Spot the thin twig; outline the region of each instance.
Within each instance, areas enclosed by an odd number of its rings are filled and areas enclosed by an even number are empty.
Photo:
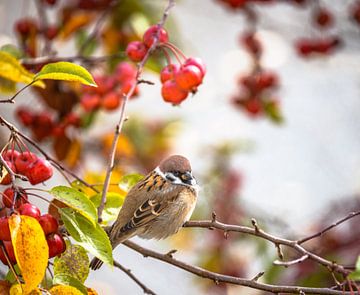
[[[118,53],[110,55],[98,56],[84,56],[80,55],[64,57],[58,57],[46,56],[34,58],[28,58],[20,60],[20,61],[23,65],[31,67],[34,66],[61,61],[65,61],[70,62],[78,61],[90,64],[94,63],[95,64],[102,62],[105,62],[111,59],[121,58],[125,56],[125,52],[118,52]]]
[[[329,267],[335,271],[344,275],[349,275],[350,271],[346,269],[341,265],[335,263],[331,261],[325,259],[307,250],[296,241],[277,237],[268,233],[257,227],[257,229],[245,226],[224,224],[216,220],[200,220],[198,221],[189,221],[184,224],[184,227],[214,228],[229,232],[236,232],[248,234],[256,236],[272,242],[275,246],[284,245],[291,248],[295,250],[302,255],[308,255],[310,259],[326,267]]]
[[[10,98],[8,99],[0,100],[0,103],[15,103],[15,98],[22,92],[26,89],[31,86],[36,82],[38,81],[33,80],[32,82],[26,85],[18,91]]]
[[[87,38],[83,43],[79,49],[78,52],[79,55],[83,55],[83,53],[92,40],[94,40],[98,35],[100,30],[103,23],[106,19],[107,16],[113,9],[118,2],[118,0],[114,0],[110,2],[108,6],[99,17],[96,22],[92,32],[89,34]]]
[[[136,88],[141,75],[145,65],[147,61],[153,52],[157,48],[159,41],[159,36],[160,30],[164,25],[171,9],[175,4],[175,0],[169,0],[167,6],[164,11],[163,16],[161,20],[158,24],[159,29],[157,36],[155,36],[153,43],[140,63],[137,65],[136,80],[129,91],[124,97],[121,108],[118,122],[116,126],[112,143],[108,166],[107,170],[104,184],[102,192],[101,202],[98,208],[98,219],[101,223],[101,217],[105,204],[106,200],[106,196],[108,189],[113,168],[114,168],[115,156],[116,148],[117,144],[122,128],[123,124],[125,120],[125,112],[126,104],[129,99],[133,94]]]
[[[227,283],[249,287],[255,289],[261,290],[274,293],[298,294],[302,292],[306,294],[316,294],[339,295],[350,295],[352,293],[335,290],[328,288],[316,288],[296,286],[274,285],[257,282],[255,279],[248,279],[215,273],[199,267],[191,265],[182,261],[176,259],[166,254],[159,253],[142,247],[135,243],[130,241],[123,242],[123,244],[146,257],[151,257],[179,268],[203,278],[205,278],[217,282]]]
[[[288,261],[281,261],[277,260],[273,261],[273,264],[276,265],[281,266],[288,267],[292,265],[298,264],[304,261],[309,258],[308,254],[306,254],[300,257],[300,258]]]
[[[306,242],[317,237],[321,236],[326,232],[337,226],[346,221],[356,216],[360,215],[360,211],[356,211],[358,212],[352,212],[345,217],[327,227],[320,231],[310,236],[304,238],[297,241],[298,244],[301,244]]]
[[[122,271],[128,276],[142,289],[145,294],[156,295],[156,293],[149,288],[136,277],[131,271],[131,270],[124,267],[119,263],[116,261],[114,261],[114,266],[118,268]]]
[[[52,55],[52,43],[49,39],[45,37],[45,33],[48,27],[48,20],[44,4],[42,0],[35,0],[36,8],[38,13],[39,19],[40,31],[42,32],[44,36],[43,41],[44,39],[44,48],[43,48],[41,53],[42,55],[46,53]]]

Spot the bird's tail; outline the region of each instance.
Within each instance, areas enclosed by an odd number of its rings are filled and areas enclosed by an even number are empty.
[[[113,226],[110,227],[106,228],[105,230],[109,237],[112,244],[112,246],[113,250],[116,246],[130,238],[135,235],[135,232],[133,231],[124,232],[119,235],[118,234],[115,238],[113,235],[117,233],[113,232]],[[100,268],[103,264],[103,261],[96,257],[92,259],[92,260],[90,263],[90,267],[92,270],[96,270]]]

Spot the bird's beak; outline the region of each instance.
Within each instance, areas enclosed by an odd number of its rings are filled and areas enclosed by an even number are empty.
[[[182,178],[183,183],[193,186],[195,186],[197,184],[196,180],[193,176],[191,172],[186,172],[181,175],[181,180]]]

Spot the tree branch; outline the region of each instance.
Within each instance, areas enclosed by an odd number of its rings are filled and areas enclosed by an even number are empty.
[[[353,295],[353,293],[344,291],[335,290],[328,288],[316,288],[296,286],[290,286],[274,285],[257,282],[257,280],[261,273],[257,274],[253,279],[246,279],[212,272],[196,266],[191,265],[176,259],[171,256],[153,251],[140,246],[134,242],[126,241],[123,244],[146,257],[150,257],[172,265],[194,274],[200,277],[214,281],[216,283],[222,282],[223,283],[227,283],[249,287],[251,288],[274,293],[297,294],[301,293],[310,294],[344,295]]]
[[[320,231],[310,236],[304,238],[297,241],[298,244],[301,244],[306,242],[314,238],[321,236],[326,232],[337,226],[346,221],[356,216],[360,215],[360,211],[356,211],[358,212],[352,212],[345,217],[327,227]]]
[[[280,245],[284,245],[291,248],[295,250],[302,255],[308,255],[308,258],[328,268],[344,275],[349,275],[350,271],[346,269],[341,265],[339,265],[334,262],[325,259],[307,250],[303,247],[296,241],[277,237],[266,232],[259,228],[257,224],[255,228],[252,228],[245,226],[224,224],[216,220],[200,220],[198,221],[189,221],[184,224],[184,227],[216,228],[222,230],[226,232],[235,232],[248,234],[256,236],[262,238],[271,242],[277,247]]]
[[[155,36],[153,43],[142,60],[137,66],[136,79],[128,93],[124,97],[120,112],[119,120],[115,128],[114,137],[112,143],[108,166],[107,170],[104,184],[102,192],[101,202],[98,208],[98,219],[101,223],[101,216],[104,209],[105,204],[106,200],[106,196],[108,189],[113,168],[114,168],[115,156],[116,148],[119,137],[121,133],[122,127],[125,120],[125,112],[126,104],[129,99],[133,94],[136,88],[145,65],[147,61],[151,55],[157,47],[159,42],[159,37],[160,29],[158,30],[157,36]],[[158,24],[159,28],[163,28],[168,16],[171,9],[175,4],[175,0],[169,0],[166,8],[165,9],[161,20]]]
[[[128,276],[142,289],[145,294],[156,295],[156,293],[149,288],[138,279],[131,271],[131,270],[124,267],[116,261],[114,261],[114,266],[118,268],[122,271]]]

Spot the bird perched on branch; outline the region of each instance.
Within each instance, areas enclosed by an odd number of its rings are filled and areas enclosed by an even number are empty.
[[[134,236],[138,236],[147,239],[163,239],[176,233],[185,222],[189,220],[196,204],[198,190],[198,186],[195,179],[192,174],[190,162],[185,157],[178,155],[173,155],[162,161],[159,166],[152,171],[134,186],[129,191],[123,205],[115,222],[110,229],[108,233],[113,249],[121,243]],[[95,257],[90,264],[91,269],[95,270],[100,268],[103,262]]]

